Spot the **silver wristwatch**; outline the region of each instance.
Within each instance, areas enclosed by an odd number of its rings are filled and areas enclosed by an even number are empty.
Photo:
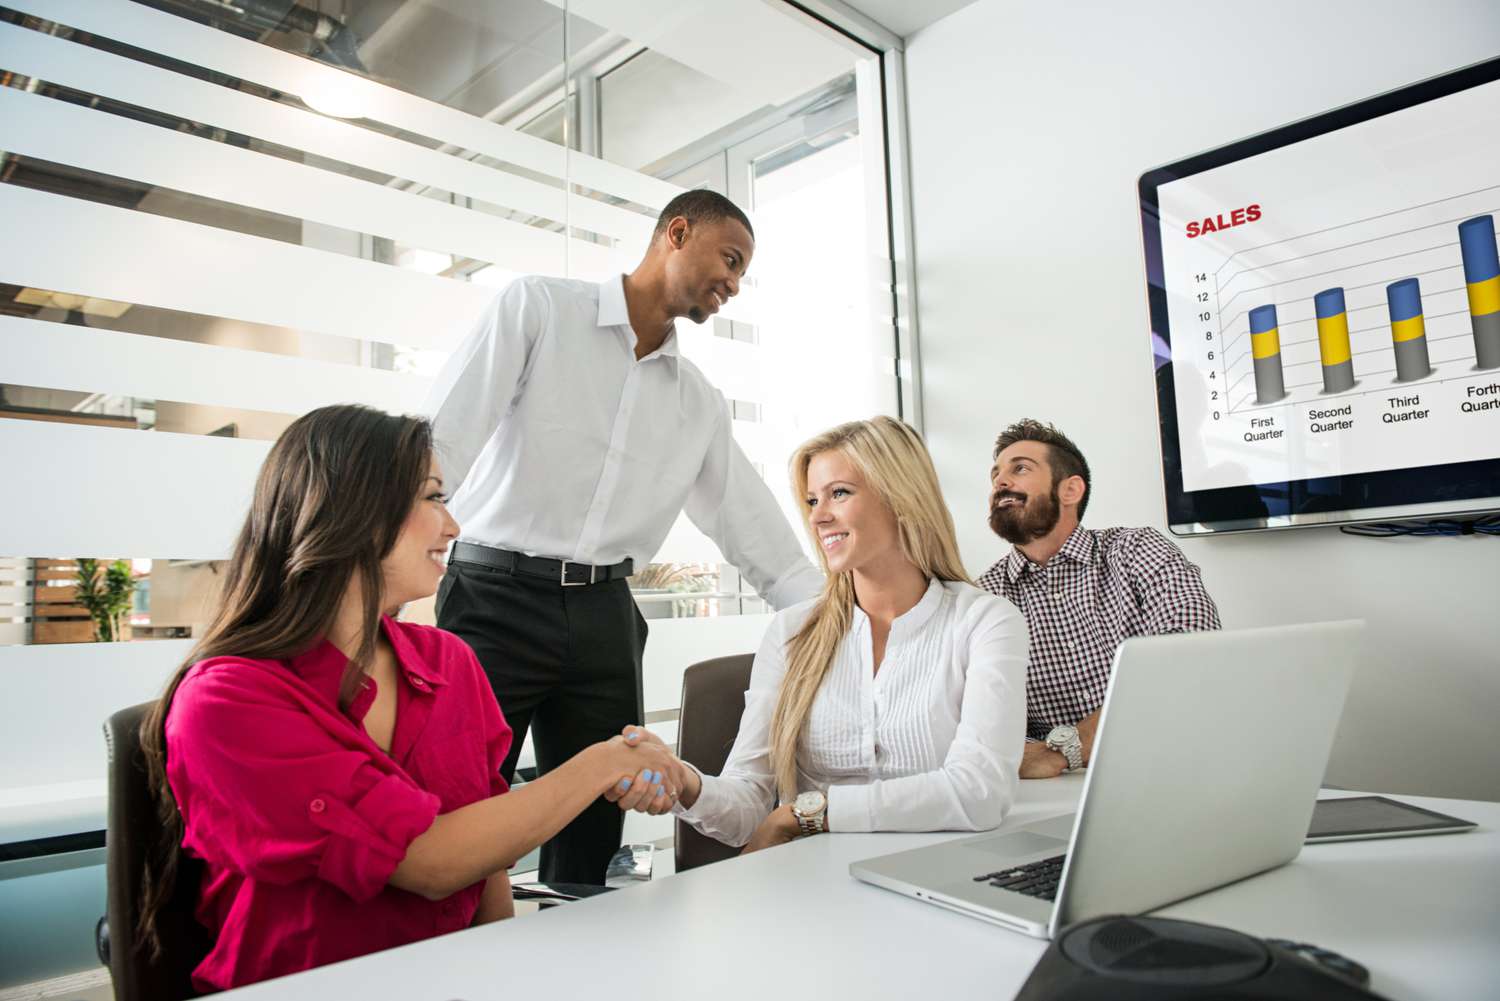
[[[822,833],[826,830],[827,797],[823,792],[814,790],[798,794],[792,805],[792,813],[803,836]]]
[[[1067,760],[1067,771],[1074,771],[1083,767],[1081,738],[1076,727],[1064,724],[1053,728],[1046,737],[1045,742],[1048,748],[1062,753]]]

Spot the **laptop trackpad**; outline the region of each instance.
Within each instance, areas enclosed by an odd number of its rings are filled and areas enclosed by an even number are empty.
[[[1017,858],[1041,852],[1059,853],[1066,850],[1068,842],[1064,839],[1046,836],[1029,831],[1019,831],[973,842],[967,846],[1003,856]]]

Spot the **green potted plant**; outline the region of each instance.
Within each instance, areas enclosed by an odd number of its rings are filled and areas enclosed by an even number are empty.
[[[77,600],[89,613],[93,621],[95,642],[113,642],[122,639],[123,620],[130,608],[133,595],[137,585],[129,562],[119,558],[101,569],[98,559],[79,559],[76,577]]]

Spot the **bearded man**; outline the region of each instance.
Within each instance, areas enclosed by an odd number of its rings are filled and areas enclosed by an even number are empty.
[[[1031,637],[1027,682],[1027,740],[1020,771],[1021,778],[1048,778],[1088,765],[1116,649],[1128,637],[1221,628],[1217,607],[1204,587],[1199,569],[1175,545],[1152,528],[1085,529],[1080,524],[1092,492],[1088,463],[1076,445],[1053,426],[1027,419],[1007,427],[996,440],[991,471],[989,527],[1014,548],[977,579],[979,586],[1014,603],[1024,613]]]

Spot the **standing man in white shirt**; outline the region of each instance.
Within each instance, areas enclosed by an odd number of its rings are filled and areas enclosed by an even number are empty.
[[[695,189],[673,199],[662,211],[646,255],[634,272],[600,283],[532,276],[516,280],[499,295],[439,375],[428,403],[445,477],[453,486],[452,511],[463,527],[438,594],[438,623],[474,648],[516,737],[503,768],[509,781],[529,726],[541,774],[588,746],[643,720],[641,665],[647,630],[625,579],[654,555],[681,510],[712,539],[762,596],[779,610],[819,593],[823,579],[803,554],[785,517],[733,438],[727,401],[691,362],[680,356],[673,326],[680,316],[702,324],[736,293],[755,249],[751,222],[731,201],[713,192]],[[548,882],[602,883],[607,862],[621,841],[622,813],[602,798],[542,849],[541,877]]]

